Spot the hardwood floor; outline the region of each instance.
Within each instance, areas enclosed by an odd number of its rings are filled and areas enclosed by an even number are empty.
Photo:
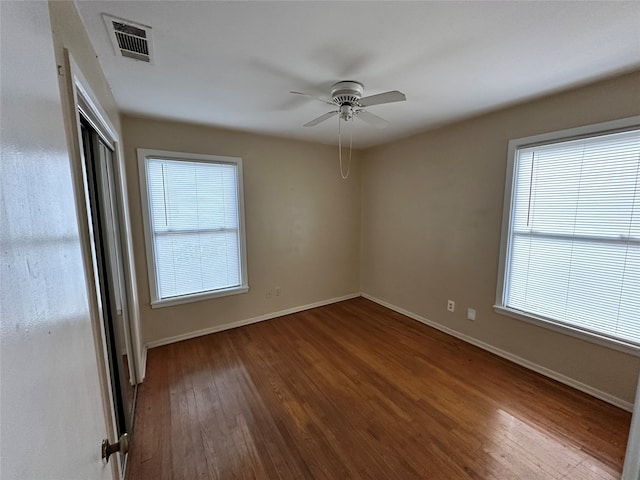
[[[149,350],[146,379],[139,390],[134,441],[128,461],[128,480],[185,479],[545,479],[616,479],[620,477],[631,414],[430,328],[362,298]]]

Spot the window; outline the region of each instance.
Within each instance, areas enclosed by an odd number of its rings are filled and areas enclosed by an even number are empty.
[[[163,306],[240,293],[248,291],[246,268],[242,182],[242,159],[236,158],[138,149],[138,155],[152,307]]]
[[[518,140],[510,141],[499,280],[497,292],[496,311],[636,354],[640,352],[640,118],[635,118]]]

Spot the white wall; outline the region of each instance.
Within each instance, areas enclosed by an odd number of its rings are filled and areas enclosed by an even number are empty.
[[[106,427],[89,306],[69,154],[66,141],[48,4],[44,2],[5,2],[0,2],[1,68],[1,146],[2,150],[0,184],[1,205],[0,240],[1,283],[0,294],[1,421],[0,476],[3,480],[109,479],[113,476],[112,464],[106,465],[101,461],[100,442],[105,437]]]
[[[118,141],[122,142],[119,111],[90,40],[74,3],[70,1],[53,0],[49,2],[56,65],[66,65],[65,49],[69,51],[86,85],[94,96],[93,100],[102,110],[103,119],[111,124]],[[133,266],[130,224],[127,206],[126,188],[123,187],[120,197],[123,207],[121,214],[121,228],[125,237],[123,241],[123,265],[126,284],[134,286],[127,289],[127,296],[131,326],[133,356],[136,361],[136,368],[139,380],[143,377],[139,360],[143,345],[140,332],[135,272]],[[72,94],[68,87],[68,77],[71,73],[63,70],[60,77],[62,105],[70,145],[76,145],[80,142],[72,135],[76,125],[70,120],[75,113],[70,111],[73,104]],[[121,172],[122,160],[118,154],[116,178],[118,184],[123,183],[119,177]]]

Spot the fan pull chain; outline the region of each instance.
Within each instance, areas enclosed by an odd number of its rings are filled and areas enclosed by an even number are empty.
[[[346,174],[343,173],[342,153],[341,140],[341,119],[338,115],[338,129],[339,147],[339,151],[340,171],[342,179],[345,180],[348,178],[350,171],[352,152],[353,125],[351,128],[350,131],[349,159],[349,162]]]

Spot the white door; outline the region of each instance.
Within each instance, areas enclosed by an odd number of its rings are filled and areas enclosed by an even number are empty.
[[[640,480],[640,378],[638,381],[633,413],[630,428],[624,466],[622,480]]]
[[[4,480],[80,479],[103,480],[114,478],[113,461],[106,465],[100,457],[100,443],[112,419],[109,411],[104,408],[87,291],[87,275],[84,268],[69,154],[65,136],[48,7],[46,2],[4,2],[0,3],[1,92],[0,231],[0,398],[1,412],[0,477]]]

